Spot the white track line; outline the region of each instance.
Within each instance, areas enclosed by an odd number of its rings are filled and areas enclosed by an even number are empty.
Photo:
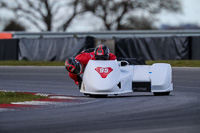
[[[66,96],[51,96],[48,98],[55,99],[78,99],[80,98]]]
[[[43,96],[47,96],[45,97],[49,96],[49,94],[37,93],[35,95]]]
[[[13,102],[10,104],[15,104],[18,105],[16,104],[27,105],[52,105],[61,104],[61,102],[57,102],[43,101],[27,101],[23,102]],[[63,104],[63,103],[62,102],[62,104]]]

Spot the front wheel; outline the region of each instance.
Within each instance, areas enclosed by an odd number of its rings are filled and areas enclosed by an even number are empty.
[[[154,92],[154,96],[166,96],[170,94],[170,90],[169,92]]]
[[[105,98],[109,95],[99,95],[89,94],[89,97],[98,98]]]

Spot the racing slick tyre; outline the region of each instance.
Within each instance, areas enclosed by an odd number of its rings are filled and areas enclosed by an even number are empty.
[[[154,96],[166,96],[170,94],[170,91],[166,92],[154,92]]]
[[[109,95],[99,95],[89,94],[89,97],[98,98],[105,98]]]

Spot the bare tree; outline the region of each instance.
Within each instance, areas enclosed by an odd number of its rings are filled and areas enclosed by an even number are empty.
[[[25,31],[25,27],[14,20],[12,20],[4,27],[3,31]]]
[[[127,23],[128,22],[129,22],[128,26],[133,28],[131,29],[138,29],[136,24],[140,23],[140,28],[142,27],[141,24],[143,23],[146,28],[147,26],[147,29],[151,29],[153,22],[153,15],[159,13],[164,10],[172,12],[176,12],[181,11],[181,5],[179,1],[177,0],[81,0],[81,4],[83,9],[93,13],[96,17],[100,18],[104,23],[106,31],[107,30],[121,30],[126,29],[128,28]],[[149,20],[143,16],[144,17],[139,17],[132,15],[138,12],[138,9],[146,14],[150,14],[151,16],[151,20]],[[138,21],[143,21],[141,23]],[[130,25],[133,24],[132,26]]]
[[[153,26],[153,24],[155,20],[151,18],[148,18],[143,16],[139,17],[135,16],[130,16],[127,20],[127,22],[123,24],[119,30],[151,30],[155,29],[154,30],[157,28]]]
[[[62,1],[60,0],[11,0],[14,2],[2,0],[0,4],[5,8],[10,10],[13,11],[16,16],[17,20],[26,21],[32,24],[37,27],[40,31],[65,31],[69,26],[72,21],[76,16],[77,15],[82,13],[85,11],[78,9],[79,0]]]

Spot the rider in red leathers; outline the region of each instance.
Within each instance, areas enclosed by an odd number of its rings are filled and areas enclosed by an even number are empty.
[[[85,68],[89,60],[115,60],[116,58],[117,57],[113,54],[109,52],[109,48],[105,45],[98,45],[92,53],[91,50],[91,49],[84,51],[80,54],[78,55],[74,58],[71,57],[66,60],[65,63],[65,67],[69,73],[69,77],[73,79],[75,83],[75,84],[79,86],[79,88],[81,87],[82,79],[80,75],[84,72],[84,68]]]

